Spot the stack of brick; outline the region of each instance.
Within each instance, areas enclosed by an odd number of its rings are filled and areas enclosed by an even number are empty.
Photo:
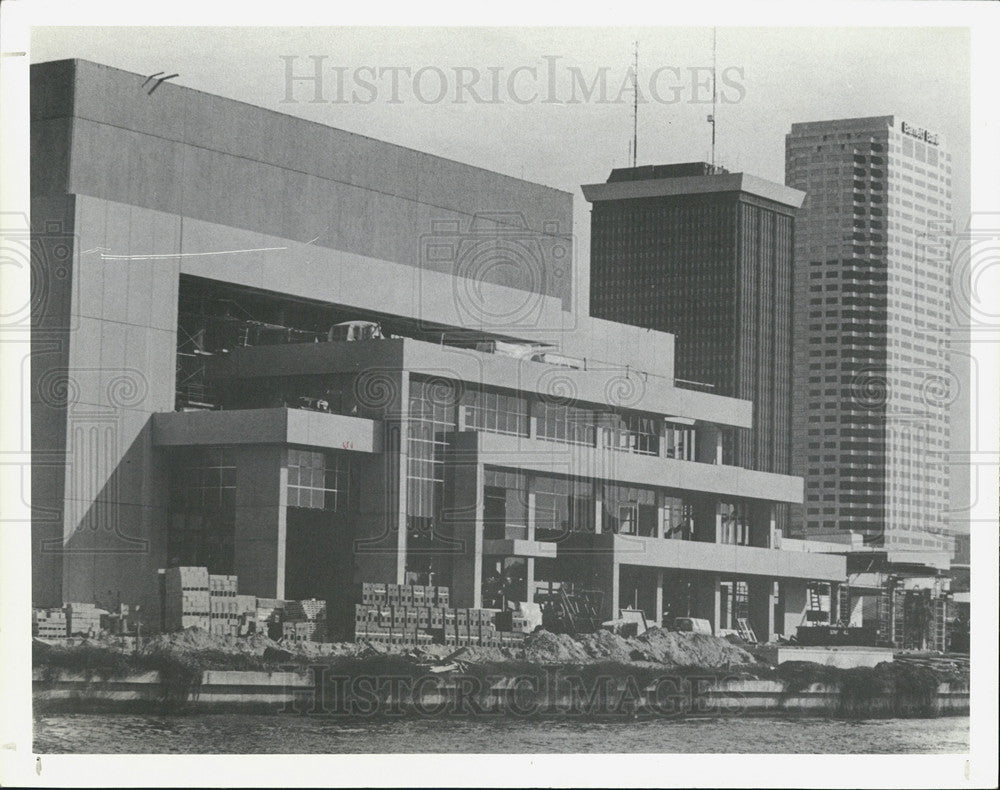
[[[327,602],[317,599],[306,599],[306,600],[286,602],[284,610],[282,635],[283,639],[294,641],[307,641],[320,642],[327,641],[328,635],[326,619]]]
[[[168,632],[182,630],[192,627],[210,630],[211,610],[208,569],[204,567],[193,567],[183,566],[164,569],[163,578],[163,598],[162,605],[164,630]]]
[[[287,602],[284,619],[287,621],[314,621],[326,618],[326,602],[318,599],[308,599],[304,600]]]
[[[496,647],[513,643],[515,637],[500,635],[493,622],[494,612],[490,610],[467,608],[451,608],[449,588],[445,587],[366,583],[360,589],[361,603],[355,605],[354,638],[396,645],[417,645],[435,642],[457,646],[474,645]]]
[[[500,611],[494,617],[494,625],[502,647],[512,647],[522,645],[529,626],[528,619],[518,611]]]
[[[235,636],[238,630],[239,615],[237,603],[238,585],[238,578],[234,575],[219,575],[211,574],[209,578],[210,624],[209,629],[212,634],[218,635]]]
[[[258,626],[263,626],[268,623],[282,620],[286,602],[280,599],[256,597],[255,602],[255,609]]]
[[[326,641],[326,627],[324,621],[306,620],[286,621],[282,624],[282,641],[297,642],[319,642]]]
[[[65,610],[61,608],[51,608],[47,609],[33,609],[32,616],[32,635],[43,638],[64,638],[68,636],[68,624]]]
[[[467,608],[448,609],[445,616],[445,624],[443,636],[444,644],[451,646],[469,646],[502,647],[502,639],[493,622],[494,612],[490,610]]]
[[[74,603],[67,603],[65,607],[67,626],[67,631],[70,636],[97,636],[101,631],[101,621],[102,615],[107,616],[108,612],[99,608],[93,603]]]

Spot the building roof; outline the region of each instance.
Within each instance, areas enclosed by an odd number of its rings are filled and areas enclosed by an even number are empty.
[[[766,199],[794,209],[800,208],[805,197],[804,192],[746,173],[717,172],[713,174],[664,176],[671,172],[670,168],[679,168],[675,172],[687,172],[689,168],[698,167],[697,163],[690,165],[662,166],[635,169],[644,174],[648,172],[653,177],[643,177],[626,180],[623,171],[614,171],[608,183],[583,185],[582,189],[586,199],[593,203],[629,199],[735,192],[743,193]]]

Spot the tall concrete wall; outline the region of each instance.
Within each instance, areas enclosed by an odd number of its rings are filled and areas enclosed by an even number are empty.
[[[68,118],[72,127],[67,190],[143,207],[407,265],[451,272],[456,262],[440,253],[497,231],[531,250],[513,267],[480,266],[478,253],[465,259],[459,268],[489,281],[531,287],[569,303],[572,263],[567,245],[572,228],[571,194],[166,82],[150,95],[141,87],[145,77],[82,60],[52,62],[33,67],[33,113],[41,135],[64,135]]]
[[[66,265],[43,253],[33,274],[33,296],[45,307],[33,317],[32,399],[34,598],[38,605],[57,605],[65,601],[134,602],[153,612],[157,605],[155,569],[164,561],[167,481],[164,456],[152,449],[150,414],[174,409],[178,278],[184,253],[260,246],[264,235],[336,257],[349,269],[366,270],[366,263],[453,272],[457,264],[428,253],[428,240],[448,246],[477,240],[472,217],[481,212],[509,212],[477,227],[488,235],[512,231],[545,261],[552,244],[566,242],[573,220],[570,194],[167,83],[150,95],[140,88],[144,77],[83,61],[58,61],[31,68],[32,242],[70,250]],[[513,288],[529,286],[569,305],[571,257],[537,278],[518,270],[492,279]],[[246,567],[275,564],[266,588],[281,589],[281,558],[251,559]],[[305,254],[297,266],[313,280],[324,264]],[[255,271],[261,256],[248,253],[235,262],[235,271]],[[327,299],[346,302],[340,280]],[[384,530],[384,519],[376,517],[363,534]],[[491,279],[489,272],[459,267],[459,273]],[[280,531],[277,502],[266,522]],[[208,268],[207,275],[227,279],[222,267]],[[278,289],[285,276],[271,278]]]

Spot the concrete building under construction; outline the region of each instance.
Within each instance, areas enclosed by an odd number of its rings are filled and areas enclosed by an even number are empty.
[[[40,264],[33,269],[32,402],[33,591],[36,607],[119,596],[157,617],[157,567],[204,566],[209,573],[239,575],[241,592],[263,598],[349,600],[347,589],[362,581],[447,585],[457,607],[489,605],[500,579],[508,598],[526,601],[565,583],[600,592],[602,617],[633,605],[657,620],[670,616],[702,616],[722,630],[748,619],[762,639],[799,625],[815,582],[837,586],[845,577],[844,557],[781,550],[774,506],[802,502],[802,479],[723,463],[727,435],[753,426],[753,403],[674,385],[674,336],[589,317],[573,310],[570,194],[171,84],[147,95],[141,76],[82,61],[59,61],[32,68],[32,234]]]

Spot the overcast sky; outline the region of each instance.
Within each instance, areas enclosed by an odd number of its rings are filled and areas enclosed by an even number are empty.
[[[709,159],[711,96],[707,78],[713,59],[713,28],[418,28],[34,27],[30,41],[32,62],[81,57],[142,74],[177,73],[177,83],[551,186],[573,193],[577,292],[585,301],[589,286],[589,209],[579,185],[606,180],[611,168],[628,164],[633,121],[630,72],[636,40],[639,50],[638,164],[651,164]],[[784,182],[784,137],[793,122],[892,114],[940,134],[953,156],[955,220],[962,229],[969,214],[970,128],[970,42],[967,28],[720,27],[717,31],[716,58],[719,87],[716,161],[734,171],[745,171],[779,182]],[[960,467],[953,473],[954,505],[967,495],[968,477]],[[956,407],[956,428],[969,422],[964,399]],[[313,76],[318,62],[322,82],[288,81],[286,76]],[[964,428],[953,431],[955,449],[965,445]],[[959,354],[954,364],[964,379],[967,363]]]
[[[635,40],[639,43],[638,163],[649,164],[709,159],[711,96],[707,71],[712,65],[712,28],[189,28],[35,27],[30,41],[33,63],[77,56],[142,74],[179,73],[174,82],[570,191],[574,196],[578,261],[588,260],[589,219],[580,184],[604,181],[612,167],[628,164],[633,119],[630,74]],[[719,91],[716,161],[734,171],[744,170],[783,183],[784,137],[793,122],[893,113],[943,135],[954,159],[956,217],[962,226],[969,209],[969,34],[964,28],[719,28],[716,36]],[[315,82],[286,82],[289,67],[295,76],[314,74],[317,61],[323,75],[317,104]]]

